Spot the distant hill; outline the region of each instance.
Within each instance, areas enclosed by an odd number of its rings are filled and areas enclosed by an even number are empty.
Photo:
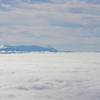
[[[34,51],[37,52],[35,51],[40,52],[44,51],[53,52],[57,52],[59,51],[52,47],[43,47],[35,45],[29,46],[21,45],[17,46],[3,45],[4,46],[0,46],[0,51],[8,51],[6,52],[10,51],[14,52],[17,51],[26,52],[30,52]]]

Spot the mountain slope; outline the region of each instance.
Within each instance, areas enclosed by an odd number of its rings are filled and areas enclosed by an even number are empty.
[[[53,48],[48,48],[35,45],[29,46],[22,45],[18,46],[16,46],[4,45],[4,47],[3,45],[1,49],[0,47],[0,51],[23,51],[30,52],[35,51],[39,52],[44,51],[55,52],[59,51]]]

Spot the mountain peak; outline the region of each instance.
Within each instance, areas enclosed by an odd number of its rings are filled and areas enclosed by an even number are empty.
[[[2,45],[0,45],[0,49],[3,49],[8,48],[6,46]]]

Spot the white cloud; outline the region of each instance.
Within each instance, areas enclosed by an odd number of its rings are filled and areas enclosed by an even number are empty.
[[[4,46],[5,45],[0,45],[0,49],[4,48],[8,48]]]
[[[1,55],[0,57],[0,61],[3,63],[0,63],[0,96],[1,100],[12,100],[10,99],[17,100],[23,100],[21,99],[28,100],[62,100],[67,100],[65,99],[72,100],[99,100],[100,88],[99,90],[100,84],[100,78],[99,80],[100,72],[99,66],[100,62],[100,53],[48,53],[44,53],[32,52],[34,53],[18,54],[13,54]]]
[[[35,4],[26,3],[22,1],[18,0],[20,1],[15,1],[10,5],[11,4],[1,4],[2,9],[0,11],[0,22],[2,27],[0,28],[1,36],[0,40],[11,41],[22,41],[26,42],[28,41],[33,43],[34,41],[40,43],[38,42],[45,43],[66,43],[79,42],[81,38],[83,43],[93,43],[98,42],[99,44],[99,38],[97,38],[97,34],[99,33],[98,26],[100,23],[100,6],[95,4],[91,4],[86,2],[75,0],[69,1],[71,0],[65,1],[67,0],[54,0],[52,1],[56,3],[46,3],[48,2],[40,3],[33,3]],[[66,23],[62,26],[61,25],[62,23]],[[21,40],[17,40],[16,37],[19,39]],[[14,3],[14,2],[16,2],[18,3]],[[91,40],[92,38],[93,40],[93,41]],[[26,1],[29,2],[31,1]],[[55,2],[60,2],[58,3]],[[70,26],[69,24],[70,22]],[[94,32],[94,36],[93,34]]]
[[[41,27],[37,26],[36,27],[30,26],[13,26],[11,27],[2,27],[0,30],[3,30],[0,32],[2,32],[0,40],[10,41],[14,42],[13,41],[19,42],[19,41],[21,42],[22,41],[26,43],[28,42],[29,43],[33,43],[38,44],[36,43],[51,44],[55,44],[60,43],[58,44],[69,43],[90,43],[88,44],[95,43],[100,43],[100,38],[98,37],[94,37],[94,35],[89,32],[90,30],[82,28],[77,29],[75,28],[71,29],[73,28],[60,27],[46,26],[39,26]]]

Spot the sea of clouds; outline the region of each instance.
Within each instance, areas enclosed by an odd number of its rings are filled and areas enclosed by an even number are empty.
[[[100,100],[100,53],[52,53],[44,52],[46,53],[33,52],[32,53],[18,54],[0,54],[0,100]]]

